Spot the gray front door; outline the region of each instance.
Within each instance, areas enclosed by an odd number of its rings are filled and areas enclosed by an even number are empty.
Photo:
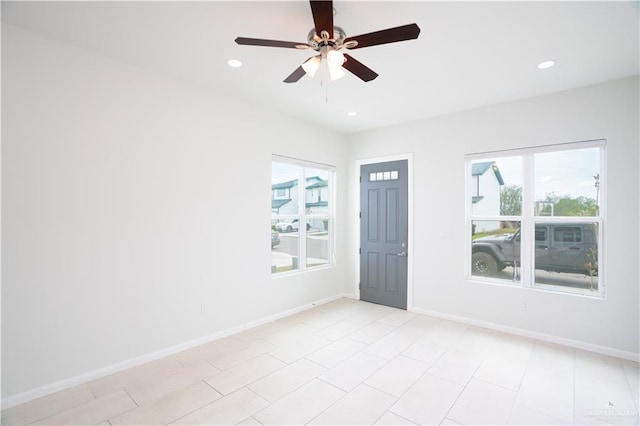
[[[361,300],[403,309],[407,309],[408,203],[408,193],[407,160],[361,165],[360,206],[361,210],[360,237],[361,241],[360,252],[360,296]]]

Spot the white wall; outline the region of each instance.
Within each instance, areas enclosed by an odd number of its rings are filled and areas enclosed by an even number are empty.
[[[210,335],[342,293],[346,284],[345,253],[338,252],[338,267],[271,281],[270,265],[271,154],[278,154],[337,165],[338,201],[344,206],[346,151],[343,136],[176,81],[168,79],[2,24],[2,264],[2,397],[6,398],[101,368]],[[338,211],[337,232],[343,234],[345,207]]]
[[[559,338],[624,356],[639,356],[639,278],[637,264],[639,257],[638,232],[639,228],[638,167],[639,126],[638,81],[635,77],[565,92],[349,135],[349,157],[351,165],[358,160],[404,153],[413,153],[414,205],[413,296],[408,305],[420,311],[432,311],[443,315],[464,318],[504,328],[508,327]],[[465,242],[464,155],[470,153],[597,139],[607,138],[607,214],[604,232],[606,269],[605,300],[508,286],[467,282],[464,277]],[[354,235],[357,224],[357,190],[350,187],[350,235]],[[351,257],[349,290],[355,293],[356,272],[355,257]],[[358,246],[353,237],[348,249],[355,253]],[[352,180],[357,171],[353,165],[350,170]],[[529,309],[522,309],[525,301]]]

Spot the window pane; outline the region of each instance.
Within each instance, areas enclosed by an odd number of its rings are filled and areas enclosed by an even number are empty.
[[[540,216],[599,216],[600,169],[600,148],[586,148],[584,149],[543,153],[534,155],[535,183],[535,215]]]
[[[329,214],[329,171],[327,170],[311,168],[305,168],[305,210],[306,214]]]
[[[480,276],[489,277],[520,282],[520,267],[521,249],[519,228],[521,222],[499,221],[472,221],[472,245],[471,272],[473,276]]]
[[[299,269],[299,240],[297,232],[279,232],[278,227],[281,223],[276,220],[272,220],[272,273],[278,273]]]
[[[542,223],[538,222],[535,226],[535,283],[592,290],[598,290],[598,223]]]
[[[308,268],[326,265],[329,264],[329,246],[328,242],[329,230],[329,219],[309,219],[307,222],[307,227],[309,230],[307,234],[306,248],[307,254],[307,261],[306,265]]]
[[[272,214],[278,214],[282,215],[291,214],[298,214],[298,202],[297,187],[300,167],[292,164],[276,162],[272,162]]]
[[[522,157],[502,157],[472,161],[471,180],[472,215],[479,216],[518,216],[522,214]]]

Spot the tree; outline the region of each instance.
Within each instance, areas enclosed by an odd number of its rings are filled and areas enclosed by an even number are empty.
[[[597,216],[599,212],[599,208],[596,200],[589,197],[581,196],[573,198],[567,195],[561,196],[552,193],[548,193],[543,201],[545,203],[553,204],[554,208],[554,216]]]
[[[522,187],[515,185],[507,185],[502,188],[500,195],[500,214],[505,215],[518,216],[522,214]]]

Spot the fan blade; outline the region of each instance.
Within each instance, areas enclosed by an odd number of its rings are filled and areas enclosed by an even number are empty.
[[[421,29],[414,23],[408,25],[386,29],[370,33],[345,38],[344,43],[351,41],[357,41],[357,45],[354,47],[349,48],[354,49],[390,43],[414,39],[418,38]]]
[[[329,39],[333,39],[333,8],[332,1],[318,0],[310,0],[316,33],[320,37],[323,30],[329,32]]]
[[[288,83],[293,83],[299,81],[306,73],[302,67],[303,66],[299,66],[295,71],[286,78],[283,82]]]
[[[303,43],[286,41],[275,40],[261,39],[251,38],[239,37],[235,39],[236,43],[240,45],[247,45],[260,46],[271,47],[292,48],[296,48],[299,46],[307,46],[307,43]]]
[[[347,54],[343,54],[346,59],[347,60],[343,63],[343,67],[358,77],[365,82],[371,81],[376,78],[378,74],[354,58]]]

